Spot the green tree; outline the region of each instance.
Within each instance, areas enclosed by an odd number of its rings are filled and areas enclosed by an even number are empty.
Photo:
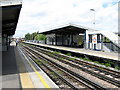
[[[35,33],[37,32],[35,32],[31,34],[29,33],[25,34],[25,40],[45,40],[46,39],[46,35]]]
[[[34,38],[37,40],[45,40],[46,39],[46,35],[40,34],[36,34],[38,35]]]
[[[25,35],[25,40],[30,40],[31,39],[31,35],[32,34],[28,33],[26,34]]]
[[[35,32],[33,33],[32,34],[32,40],[35,40],[35,38],[37,35],[37,33]]]

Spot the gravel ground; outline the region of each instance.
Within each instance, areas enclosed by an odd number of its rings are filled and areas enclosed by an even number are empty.
[[[49,59],[50,60],[54,61],[55,63],[59,64],[64,67],[82,76],[88,79],[89,80],[99,84],[100,85],[106,88],[118,88],[118,87],[112,84],[98,78],[94,76],[92,76],[92,75],[80,70],[70,66],[67,64],[65,64],[59,61],[48,56],[41,53],[41,55],[42,55]]]
[[[70,66],[67,64],[65,64],[57,60],[47,56],[47,58],[55,62],[56,63],[61,65],[61,66],[65,67],[70,70],[88,79],[89,80],[99,84],[102,86],[104,86],[106,88],[118,88],[118,87],[112,84],[98,78],[94,76],[92,76],[92,75],[80,70]],[[46,55],[45,54],[45,56],[46,56]]]

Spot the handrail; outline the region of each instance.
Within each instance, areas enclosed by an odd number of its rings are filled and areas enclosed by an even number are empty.
[[[120,47],[119,47],[112,42],[103,42],[104,45],[109,49],[114,52],[120,52]]]

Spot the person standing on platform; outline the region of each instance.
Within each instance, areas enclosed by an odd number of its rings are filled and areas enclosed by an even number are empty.
[[[16,47],[18,45],[19,41],[17,39],[16,42]]]

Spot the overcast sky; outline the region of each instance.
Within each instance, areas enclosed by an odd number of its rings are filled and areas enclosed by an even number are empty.
[[[18,23],[15,35],[13,36],[16,37],[24,37],[25,34],[29,32],[30,33],[37,32],[37,31],[41,32],[49,30],[55,27],[70,23],[80,25],[91,28],[94,28],[93,22],[94,20],[94,11],[90,11],[90,9],[94,9],[95,11],[95,23],[96,21],[95,29],[100,30],[104,30],[108,31],[117,32],[118,30],[118,1],[120,0],[23,0],[22,7]]]

